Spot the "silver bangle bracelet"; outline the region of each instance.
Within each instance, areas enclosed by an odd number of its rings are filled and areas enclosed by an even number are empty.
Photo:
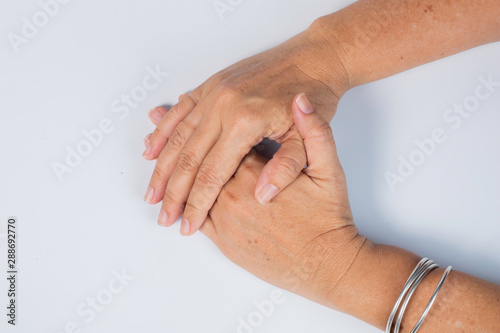
[[[434,292],[421,317],[415,326],[411,331],[411,333],[416,333],[422,324],[426,317],[436,298],[441,288],[452,269],[452,266],[448,266],[444,273],[443,274]]]
[[[433,261],[427,258],[423,258],[417,265],[406,282],[393,308],[386,326],[386,333],[391,333],[394,319],[399,308],[401,302],[403,298],[411,287],[415,280],[416,276],[420,274],[422,270],[429,262],[434,263]]]
[[[432,261],[429,261],[428,263],[418,276],[416,277],[415,281],[409,290],[403,303],[402,304],[398,314],[398,318],[396,322],[396,324],[394,328],[394,333],[399,333],[400,328],[404,313],[409,302],[411,297],[419,284],[428,273],[433,270],[433,269],[438,267],[438,265]]]
[[[406,282],[393,308],[386,326],[386,333],[399,333],[404,313],[412,295],[420,283],[430,271],[431,271],[435,268],[439,267],[435,262],[427,258],[423,258],[417,265]],[[451,266],[449,266],[444,273],[422,315],[416,325],[411,331],[411,333],[416,333],[422,324],[431,308],[444,282],[451,270]],[[394,326],[393,323],[397,314],[396,324]]]

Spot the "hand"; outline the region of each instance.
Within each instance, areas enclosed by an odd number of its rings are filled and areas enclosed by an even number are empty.
[[[335,112],[339,99],[346,89],[347,80],[342,64],[336,54],[335,46],[310,29],[273,49],[242,61],[216,74],[192,92],[181,97],[178,103],[168,112],[160,107],[152,111],[151,116],[158,124],[157,129],[146,141],[148,146],[144,154],[145,159],[158,159],[145,198],[147,202],[154,204],[164,199],[159,218],[159,225],[170,226],[175,222],[184,210],[180,233],[190,236],[201,226],[221,189],[234,173],[245,155],[265,137],[283,144],[280,149],[261,171],[254,190],[255,197],[262,203],[267,203],[297,177],[307,162],[302,140],[293,123],[290,107],[294,96],[301,91],[307,92],[313,105],[321,111],[324,119],[331,120]]]
[[[297,129],[304,141],[308,165],[293,183],[285,189],[268,205],[262,205],[253,197],[253,190],[259,175],[265,167],[266,161],[255,153],[249,154],[243,161],[235,175],[224,187],[201,229],[220,249],[230,260],[262,279],[279,287],[287,289],[320,303],[329,303],[337,283],[348,270],[366,239],[359,235],[354,223],[349,203],[345,178],[337,153],[330,126],[320,115],[314,112],[305,95],[299,95],[293,104],[293,115]]]

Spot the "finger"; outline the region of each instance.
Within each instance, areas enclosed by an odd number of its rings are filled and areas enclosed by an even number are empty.
[[[186,204],[181,225],[181,233],[184,235],[191,235],[199,229],[206,217],[208,212],[213,205],[222,188],[235,172],[243,158],[259,140],[255,138],[255,142],[241,139],[241,132],[232,130],[231,132],[223,132],[220,138],[204,160],[197,174]]]
[[[199,230],[211,240],[214,244],[218,246],[219,242],[219,240],[215,226],[214,222],[210,216],[207,216],[207,217],[203,224],[200,228]]]
[[[153,133],[148,134],[144,139],[144,144],[147,148],[148,145],[150,145],[150,141],[152,134]]]
[[[158,124],[150,140],[151,144],[143,153],[143,158],[150,160],[157,158],[176,127],[196,108],[197,102],[194,95],[198,94],[194,92],[189,94],[170,109],[163,117]],[[197,113],[200,118],[202,113]]]
[[[161,120],[165,115],[168,111],[166,108],[162,107],[155,107],[149,111],[148,115],[151,121],[157,126]]]
[[[255,196],[261,204],[266,204],[287,186],[296,179],[306,164],[306,155],[303,141],[299,133],[294,128],[294,133],[284,141],[279,149],[274,155],[272,159],[268,162],[260,174],[255,190]]]
[[[167,143],[157,159],[155,166],[144,200],[151,204],[156,204],[163,198],[165,189],[169,178],[176,166],[179,154],[186,143],[198,126],[201,119],[196,113],[191,113],[176,127]],[[151,139],[151,141],[154,137],[154,133]]]
[[[177,220],[181,214],[195,180],[196,175],[203,161],[216,142],[220,135],[220,129],[217,122],[209,122],[197,128],[180,153],[175,169],[169,179],[164,194],[162,208],[165,213],[158,222],[160,225],[169,226]]]
[[[305,94],[299,94],[295,99],[292,107],[295,124],[300,134],[304,141],[308,165],[305,171],[307,175],[318,180],[330,180],[334,178],[334,172],[335,166],[340,164],[337,154],[335,143],[330,125],[316,112],[313,109]]]

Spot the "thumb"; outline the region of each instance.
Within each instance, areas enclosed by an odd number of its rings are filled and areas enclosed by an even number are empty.
[[[262,170],[256,184],[255,195],[258,201],[262,204],[266,204],[292,182],[296,179],[306,164],[306,156],[302,138],[296,130],[293,130],[273,156]]]
[[[334,140],[332,130],[328,122],[323,119],[313,108],[305,94],[300,94],[295,97],[294,102],[292,107],[295,124],[304,142],[308,165],[305,171],[306,174],[312,178],[319,180],[329,181],[335,179],[335,171],[340,165]]]

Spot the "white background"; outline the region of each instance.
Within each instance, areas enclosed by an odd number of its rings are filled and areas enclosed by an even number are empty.
[[[141,201],[154,164],[142,159],[143,137],[153,129],[146,112],[154,106],[174,103],[178,95],[201,84],[210,75],[243,58],[270,48],[305,29],[317,17],[340,9],[351,1],[303,0],[247,0],[220,19],[210,0],[172,1],[71,1],[16,54],[7,37],[10,32],[21,34],[23,16],[30,18],[41,9],[36,1],[7,1],[0,3],[0,215],[0,233],[5,234],[7,216],[18,216],[19,295],[18,326],[6,325],[6,279],[0,283],[1,332],[63,332],[68,322],[75,321],[83,332],[237,332],[238,317],[246,318],[256,309],[252,302],[267,300],[275,289],[229,262],[201,233],[187,239],[178,235],[178,224],[166,230],[155,225],[159,206],[152,207]],[[500,81],[500,43],[478,48],[353,90],[344,97],[332,124],[348,182],[353,213],[361,232],[375,241],[398,245],[466,272],[500,284],[500,172],[500,88],[495,91],[457,131],[442,119],[444,111],[473,94],[480,75]],[[286,292],[286,299],[254,332],[377,332],[375,328]],[[416,147],[413,140],[428,138],[434,128],[441,127],[449,137],[408,179],[392,192],[383,175],[388,171],[397,172],[399,154],[407,157]],[[82,131],[96,128],[103,117],[113,120],[116,129],[60,183],[50,165],[55,161],[64,163],[67,145],[74,148],[83,138]],[[170,72],[169,77],[123,120],[111,111],[111,103],[143,81],[148,66]],[[75,312],[80,304],[101,292],[113,278],[112,270],[123,270],[136,278],[89,323]],[[0,271],[6,272],[6,235],[0,238]]]

